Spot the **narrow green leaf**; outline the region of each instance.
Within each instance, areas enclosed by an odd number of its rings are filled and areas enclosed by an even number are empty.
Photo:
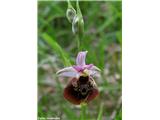
[[[78,120],[78,119],[74,111],[71,110],[70,107],[66,106],[62,106],[63,108],[64,113],[65,113],[68,119],[69,120]]]
[[[122,120],[122,109],[120,109],[120,110],[117,114],[115,120]]]
[[[97,120],[102,120],[103,110],[103,104],[101,104],[100,107]]]
[[[62,61],[65,66],[70,66],[71,64],[68,56],[67,55],[67,54],[55,40],[46,33],[44,33],[43,32],[42,37],[48,45],[50,45],[52,49],[53,49],[55,53],[59,54],[60,57]]]

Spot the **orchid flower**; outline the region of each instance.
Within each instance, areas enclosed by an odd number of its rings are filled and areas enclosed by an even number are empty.
[[[76,59],[76,65],[74,65],[70,67],[63,68],[63,69],[58,71],[57,73],[59,76],[70,77],[71,79],[68,83],[64,90],[64,92],[63,94],[65,98],[66,99],[72,103],[78,105],[82,103],[83,102],[87,103],[94,99],[99,93],[97,86],[93,78],[93,76],[94,76],[100,72],[100,69],[92,64],[86,64],[85,62],[87,51],[81,51],[83,52],[79,52]]]
[[[92,64],[87,64],[85,63],[86,55],[88,51],[81,51],[83,52],[79,52],[76,59],[76,65],[72,65],[74,66],[64,68],[58,71],[57,74],[60,76],[68,77],[79,78],[81,76],[96,76],[100,71],[100,69]]]

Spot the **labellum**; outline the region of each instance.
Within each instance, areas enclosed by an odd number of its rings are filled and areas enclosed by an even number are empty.
[[[85,76],[80,76],[79,79],[74,78],[70,80],[68,84],[64,90],[64,97],[69,101],[74,104],[78,104],[77,105],[83,102],[87,103],[89,102],[96,97],[99,93],[98,89],[95,82],[91,77],[87,76],[83,77]]]

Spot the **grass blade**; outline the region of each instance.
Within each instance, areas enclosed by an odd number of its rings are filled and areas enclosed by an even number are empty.
[[[66,53],[56,41],[46,33],[44,33],[43,32],[42,37],[48,45],[50,45],[53,50],[58,54],[59,54],[61,58],[64,65],[66,66],[70,66],[71,64],[69,58]]]
[[[101,104],[100,107],[97,120],[102,120],[103,110],[103,104]]]

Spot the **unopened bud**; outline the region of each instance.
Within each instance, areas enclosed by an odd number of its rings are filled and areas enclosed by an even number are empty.
[[[80,35],[83,34],[84,28],[84,22],[82,17],[76,15],[73,20],[72,25],[72,31],[74,34],[79,33]]]
[[[74,18],[76,15],[76,10],[73,8],[68,8],[66,12],[66,16],[70,23],[72,23]]]
[[[77,15],[76,15],[73,20],[72,25],[72,31],[75,35],[78,31],[78,21],[79,19]]]

